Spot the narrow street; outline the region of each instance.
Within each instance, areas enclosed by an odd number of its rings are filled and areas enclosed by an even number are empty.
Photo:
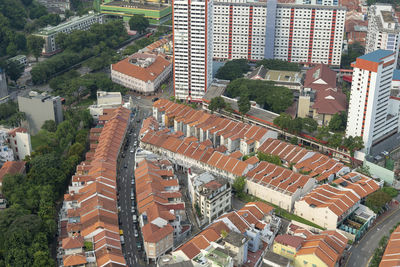
[[[118,192],[119,206],[121,210],[119,214],[120,222],[120,227],[123,231],[124,242],[123,249],[125,258],[128,266],[139,266],[137,267],[146,266],[151,266],[153,265],[146,264],[143,246],[143,242],[141,238],[140,228],[138,224],[133,222],[133,214],[137,215],[136,206],[136,202],[132,203],[131,195],[132,189],[135,194],[135,185],[131,183],[134,176],[134,170],[135,160],[134,162],[135,148],[134,143],[140,130],[142,119],[150,113],[147,111],[139,110],[131,119],[131,125],[130,129],[132,132],[127,132],[127,146],[122,148],[122,150],[119,167],[118,180]],[[135,213],[132,212],[132,204],[135,204]],[[137,231],[139,237],[135,237],[135,230]],[[141,249],[137,249],[140,243]]]

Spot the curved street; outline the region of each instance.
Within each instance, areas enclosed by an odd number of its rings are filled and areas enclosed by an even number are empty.
[[[390,231],[400,220],[400,208],[397,207],[390,211],[391,213],[381,220],[377,222],[377,224],[373,226],[361,240],[358,244],[354,245],[350,251],[350,254],[345,265],[347,267],[362,267],[367,266],[371,257],[373,256],[374,251],[378,246],[379,242],[383,236],[390,236]]]

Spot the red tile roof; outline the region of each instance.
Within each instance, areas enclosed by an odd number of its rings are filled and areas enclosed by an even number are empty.
[[[148,54],[135,54],[126,58],[115,64],[112,64],[112,70],[113,70],[146,82],[149,81],[154,81],[171,63],[162,56],[156,56]],[[141,67],[137,65],[130,63],[130,59],[131,60],[135,58],[154,58],[155,60],[150,66],[146,67]]]
[[[293,236],[288,234],[285,234],[281,235],[277,235],[273,241],[283,245],[292,247],[296,249],[296,250],[300,249],[301,246],[304,240],[305,239],[298,236]]]
[[[379,267],[391,267],[400,266],[400,226],[398,226],[393,232],[390,237],[383,255],[380,263]]]
[[[317,90],[329,88],[336,88],[336,72],[330,69],[328,65],[322,64],[320,64],[311,69],[307,70],[304,85],[305,88],[310,88],[314,90]]]
[[[75,236],[64,238],[62,241],[62,246],[64,250],[68,249],[81,248],[84,246],[84,241],[83,237],[79,235],[80,236]]]
[[[165,238],[170,234],[172,239],[173,227],[169,224],[161,228],[156,225],[151,223],[147,223],[142,227],[142,231],[143,237],[144,242],[152,243],[156,243]]]
[[[350,190],[343,190],[337,187],[334,187],[328,184],[324,184],[316,188],[308,194],[301,199],[301,201],[305,201],[307,204],[316,208],[328,208],[334,213],[338,216],[340,216],[356,204],[360,200],[360,196]]]
[[[327,266],[332,267],[336,266],[347,244],[348,239],[337,231],[324,231],[319,234],[309,236],[302,245],[301,249],[297,252],[295,257],[302,255],[314,255],[324,262]]]
[[[312,108],[316,110],[320,114],[326,114],[333,115],[347,110],[347,99],[345,94],[338,88],[325,88],[327,89],[322,89],[316,92],[316,96],[314,100],[314,105],[313,103]]]
[[[0,170],[0,183],[2,183],[3,177],[7,174],[12,174],[10,175],[17,174],[22,174],[25,170],[25,162],[23,161],[9,161],[5,162]]]
[[[63,257],[63,265],[66,266],[70,266],[83,265],[87,263],[86,257],[84,255],[78,254],[73,254],[71,255],[67,255]]]

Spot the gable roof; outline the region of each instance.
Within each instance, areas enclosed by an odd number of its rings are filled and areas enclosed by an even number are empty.
[[[324,231],[319,234],[314,235],[310,235],[304,242],[302,246],[295,256],[296,257],[304,255],[309,255],[311,254],[317,257],[322,261],[329,267],[334,267],[339,260],[347,244],[347,238],[338,232],[336,231]]]
[[[23,161],[9,161],[5,162],[0,170],[0,183],[2,182],[3,178],[6,174],[21,174],[24,172],[25,168],[25,162]]]
[[[320,64],[311,69],[307,70],[304,85],[305,88],[310,88],[313,90],[317,90],[329,88],[336,88],[336,72],[330,69],[328,65],[322,64]],[[319,82],[322,81],[322,83]]]
[[[383,255],[380,263],[379,267],[389,267],[400,266],[400,226],[398,226],[393,232],[390,237]]]

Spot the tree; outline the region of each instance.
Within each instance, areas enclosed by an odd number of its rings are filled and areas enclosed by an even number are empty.
[[[393,198],[397,197],[398,193],[398,192],[395,188],[386,186],[382,188],[382,191],[389,195],[392,199]]]
[[[379,213],[390,200],[392,199],[391,196],[382,190],[379,190],[375,192],[366,197],[366,206],[376,213]]]
[[[34,267],[53,266],[55,265],[55,263],[53,259],[50,256],[48,251],[37,251],[34,255],[34,261],[32,266]]]
[[[6,66],[6,68],[5,70],[7,75],[11,80],[15,82],[21,77],[23,72],[24,72],[24,66],[15,61],[11,60],[10,60]]]
[[[318,124],[314,119],[310,118],[306,117],[308,118],[304,118],[302,119],[303,121],[303,127],[307,132],[312,133],[317,130],[318,126]]]
[[[358,56],[364,55],[365,48],[359,42],[355,42],[352,44],[348,45],[348,49],[346,54],[346,52],[342,54],[341,64],[341,68],[350,68],[351,63],[355,61]]]
[[[136,31],[140,33],[144,33],[147,28],[148,26],[149,28],[149,23],[148,19],[143,16],[145,15],[141,15],[135,14],[134,16],[130,18],[129,22],[130,30]]]
[[[249,112],[251,107],[250,101],[248,95],[244,93],[244,94],[241,95],[237,103],[238,105],[239,111],[242,115],[243,116]]]
[[[356,151],[360,150],[364,148],[364,143],[362,139],[363,138],[359,136],[353,137],[354,136],[350,136],[346,138],[345,137],[343,141],[343,145],[350,153],[351,157],[354,157],[355,150]]]
[[[291,137],[290,139],[290,143],[294,145],[298,145],[298,138],[296,137]]]
[[[338,133],[336,133],[334,134],[328,138],[328,145],[332,147],[333,148],[337,148],[341,146],[343,141],[343,135]]]
[[[285,87],[279,86],[275,86],[274,82],[258,80],[250,80],[242,78],[233,81],[226,87],[225,93],[228,97],[235,98],[240,97],[244,92],[248,95],[250,100],[254,101],[262,108],[278,113],[284,112],[288,107],[292,105],[293,101],[293,94],[291,90]]]
[[[54,120],[46,120],[42,126],[41,129],[47,130],[47,131],[51,132],[55,132],[57,130],[57,126]]]
[[[236,177],[233,184],[232,185],[233,188],[237,194],[239,194],[243,193],[243,191],[245,187],[246,181],[245,177],[241,176],[240,177]]]
[[[225,108],[226,106],[226,104],[224,100],[221,96],[216,97],[212,98],[208,107],[212,112],[216,111],[216,110],[220,111],[220,110]]]
[[[27,37],[27,46],[29,51],[36,59],[36,61],[38,61],[38,57],[40,56],[45,42],[43,38],[37,36],[31,35]]]
[[[256,64],[257,67],[261,65],[263,65],[266,69],[277,70],[296,71],[300,71],[300,67],[299,64],[295,63],[293,63],[277,59],[265,59],[258,61]]]
[[[323,126],[318,128],[317,137],[316,135],[317,139],[323,140],[325,137],[329,137],[330,136],[329,129],[328,127]]]
[[[275,164],[276,165],[281,166],[282,164],[281,160],[278,156],[264,153],[260,151],[257,154],[257,156],[260,161],[264,161]]]
[[[334,114],[330,121],[328,126],[330,131],[343,131],[346,129],[347,123],[347,115],[346,113],[342,111],[343,112]]]
[[[75,155],[80,157],[81,156],[82,156],[85,149],[85,148],[82,144],[78,143],[73,144],[71,147],[70,147],[68,152],[68,156],[72,156]]]
[[[225,65],[219,68],[216,74],[216,78],[226,80],[230,80],[230,81],[243,77],[243,74],[249,71],[250,67],[247,60],[243,59],[235,59],[225,63]]]

